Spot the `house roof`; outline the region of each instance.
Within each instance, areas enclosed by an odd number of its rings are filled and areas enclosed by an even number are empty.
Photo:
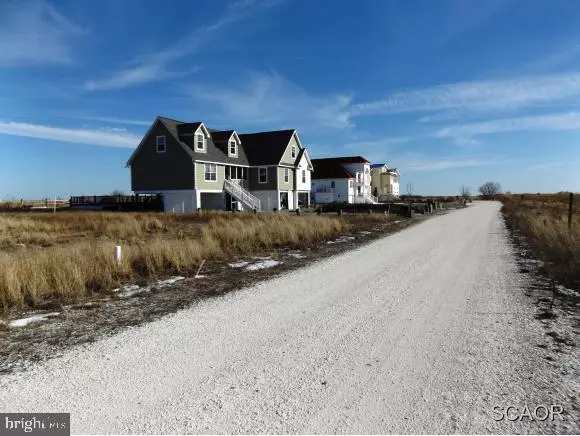
[[[229,130],[219,131],[212,129],[207,129],[210,131],[212,138],[214,142],[218,142],[227,141],[231,136],[234,132],[234,130]]]
[[[350,179],[355,177],[341,165],[341,161],[334,158],[330,158],[328,159],[313,159],[311,160],[313,167],[312,179]]]
[[[155,121],[160,122],[177,142],[196,160],[243,165],[278,165],[288,144],[296,130],[284,130],[243,134],[238,136],[241,142],[237,157],[229,157],[227,147],[223,145],[235,131],[231,130],[219,130],[208,128],[204,125],[210,135],[207,139],[206,152],[200,152],[195,149],[193,133],[204,123],[198,122],[188,123],[166,117],[158,116]],[[139,148],[139,146],[126,163],[128,167]]]
[[[295,131],[296,130],[280,130],[275,131],[252,133],[238,135],[251,165],[278,165]]]
[[[386,166],[385,162],[380,164],[371,164],[370,168],[372,169],[375,168],[381,168]]]
[[[327,158],[315,159],[311,160],[314,162],[314,160],[321,161],[335,162],[344,164],[355,163],[369,163],[371,162],[361,156],[347,156],[343,157],[339,157]]]

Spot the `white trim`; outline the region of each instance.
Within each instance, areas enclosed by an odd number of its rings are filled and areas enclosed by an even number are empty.
[[[156,138],[156,152],[159,153],[165,153],[167,148],[167,144],[166,135],[157,135]],[[164,150],[160,151],[159,146],[159,138],[163,138],[163,149]]]
[[[204,165],[204,181],[209,182],[216,182],[218,181],[217,172],[217,165],[215,164],[207,163],[205,164]],[[208,172],[206,168],[207,165],[212,165],[215,167],[215,171],[214,173],[216,178],[214,179],[216,180],[207,179],[207,176]],[[211,174],[213,173],[209,172],[209,174]]]
[[[239,146],[235,138],[232,141],[231,136],[230,139],[228,141],[228,156],[231,157],[238,157],[238,150]],[[231,146],[234,145],[235,149],[235,153],[231,153]]]
[[[249,168],[256,168],[259,166],[253,166],[253,167],[248,165],[231,163],[227,162],[222,162],[210,161],[202,159],[195,159],[194,162],[199,163],[210,163],[218,165],[227,166],[227,165],[234,166]]]
[[[198,133],[197,130],[194,136],[194,150],[197,152],[206,153],[207,151],[207,138],[202,134],[204,133]],[[198,146],[198,138],[202,138],[202,146],[200,149]]]
[[[203,121],[194,133],[195,134],[197,134],[201,128],[203,131],[203,133],[206,139],[208,139],[210,138],[210,134],[209,132],[203,123]]]
[[[258,168],[258,184],[267,184],[268,182],[268,167],[265,167],[261,166],[256,168]],[[265,169],[266,171],[266,180],[262,182],[261,180],[260,182],[260,171],[261,169]]]

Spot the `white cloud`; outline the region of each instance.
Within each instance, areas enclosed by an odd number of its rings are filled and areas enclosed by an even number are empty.
[[[544,162],[546,163],[541,163],[529,166],[527,169],[531,171],[542,170],[552,168],[557,168],[565,166],[570,163],[568,162]]]
[[[90,116],[80,116],[76,119],[80,119],[90,121],[119,124],[141,126],[150,126],[154,120],[143,120],[120,118],[112,117]]]
[[[71,45],[75,38],[87,32],[69,20],[54,7],[42,0],[10,2],[0,6],[0,66],[12,66],[68,63],[72,61]]]
[[[351,116],[363,116],[383,114],[422,112],[434,112],[444,110],[451,110],[448,114],[453,114],[453,110],[460,114],[464,111],[490,111],[516,109],[558,101],[572,101],[580,97],[580,73],[513,78],[513,79],[469,82],[441,85],[428,88],[396,93],[381,100],[364,103],[354,104],[351,109]]]
[[[465,124],[445,127],[435,132],[433,136],[439,138],[454,138],[461,141],[469,141],[478,136],[485,135],[508,132],[538,130],[575,130],[580,129],[580,112],[568,112],[570,113],[544,115],[512,118],[498,119],[482,122]]]
[[[133,59],[129,66],[111,74],[109,77],[96,80],[89,80],[85,82],[84,88],[89,91],[121,89],[146,83],[158,81],[174,76],[193,73],[199,71],[200,67],[197,66],[184,72],[177,72],[169,71],[168,67],[172,62],[186,57],[195,53],[219,34],[228,25],[239,21],[259,11],[270,7],[279,2],[278,0],[239,0],[229,5],[223,15],[212,23],[197,28],[176,44],[163,50]]]
[[[496,165],[499,163],[496,159],[482,158],[458,158],[454,157],[436,158],[428,158],[423,157],[419,158],[404,159],[400,166],[403,168],[403,172],[420,171],[438,171],[468,167],[472,167]]]
[[[246,124],[265,127],[272,126],[279,128],[294,128],[307,129],[313,127],[322,127],[343,129],[351,126],[348,110],[351,99],[348,95],[317,96],[309,94],[306,90],[275,73],[269,74],[252,74],[244,85],[228,87],[208,86],[194,86],[190,88],[191,95],[197,101],[214,109],[215,119],[225,119],[232,125]]]
[[[106,130],[74,129],[64,128],[33,124],[8,121],[0,121],[0,134],[37,138],[65,142],[102,146],[128,148],[135,148],[139,143],[142,137],[123,132]]]

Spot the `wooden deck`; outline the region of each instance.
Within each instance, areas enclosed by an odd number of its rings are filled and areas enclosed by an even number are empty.
[[[71,197],[69,201],[71,208],[76,209],[104,210],[117,211],[164,211],[162,195],[130,195],[132,196],[120,195],[98,196],[94,196],[79,196]]]

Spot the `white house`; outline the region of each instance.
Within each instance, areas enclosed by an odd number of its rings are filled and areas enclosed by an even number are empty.
[[[399,194],[400,172],[395,168],[390,168],[385,164],[373,164],[371,167],[371,187],[373,195],[377,196],[380,201],[390,201],[399,198],[400,192]]]
[[[371,185],[370,162],[363,157],[359,156],[352,156],[348,157],[344,157],[317,159],[312,159],[312,165],[314,169],[312,176],[311,190],[314,203],[374,203],[378,200],[371,195]]]

